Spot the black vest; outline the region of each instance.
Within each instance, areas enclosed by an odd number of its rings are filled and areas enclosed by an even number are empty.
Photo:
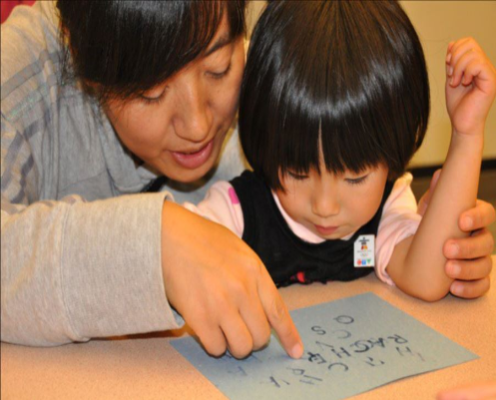
[[[241,204],[244,218],[244,230],[242,239],[259,255],[277,286],[285,286],[295,283],[310,283],[316,281],[324,282],[331,280],[350,281],[369,274],[374,269],[370,267],[354,268],[354,243],[360,235],[370,234],[377,235],[378,228],[384,205],[391,192],[394,182],[387,182],[380,207],[372,219],[358,230],[350,240],[330,240],[317,244],[309,243],[302,240],[293,233],[282,216],[275,202],[269,187],[252,172],[246,171],[241,175],[230,182],[234,188]]]

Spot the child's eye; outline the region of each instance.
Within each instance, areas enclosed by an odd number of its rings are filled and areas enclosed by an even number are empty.
[[[227,75],[231,68],[231,62],[224,71],[218,72],[208,72],[208,75],[215,79],[221,79]]]
[[[344,179],[347,180],[345,181],[352,185],[357,185],[361,184],[365,182],[369,175],[367,173],[367,175],[357,178],[348,178]]]
[[[299,180],[304,180],[308,178],[308,175],[303,174],[289,171],[287,171],[287,173],[292,179]]]

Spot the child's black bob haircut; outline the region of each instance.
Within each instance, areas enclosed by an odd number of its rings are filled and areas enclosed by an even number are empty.
[[[288,172],[307,173],[312,167],[319,171],[319,155],[321,149],[327,171],[341,173],[347,170],[357,173],[383,163],[389,167],[389,179],[395,179],[404,173],[407,163],[422,143],[427,126],[430,106],[428,77],[422,48],[418,37],[409,19],[396,1],[275,1],[269,3],[257,24],[252,38],[241,91],[239,121],[241,143],[248,160],[255,172],[265,180],[272,189],[283,189],[278,175]]]
[[[78,79],[83,85],[83,89],[104,101],[111,96],[124,99],[138,96],[169,78],[189,63],[204,53],[214,36],[225,14],[230,28],[230,40],[234,40],[245,33],[245,0],[219,1],[162,1],[94,0],[75,1],[71,0],[58,0],[57,5],[60,15],[61,33],[62,39],[67,45],[62,61],[62,67],[65,79]]]

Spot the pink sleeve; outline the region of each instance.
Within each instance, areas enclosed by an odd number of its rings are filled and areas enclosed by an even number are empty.
[[[386,269],[392,255],[395,246],[403,240],[415,234],[421,221],[421,217],[417,212],[417,204],[413,193],[410,186],[413,178],[411,174],[407,173],[397,180],[390,195],[385,204],[382,217],[379,225],[376,246],[376,273],[380,280],[394,286],[394,283],[387,273]]]
[[[210,220],[218,223],[228,228],[239,237],[243,237],[244,223],[243,215],[240,203],[235,191],[231,184],[226,181],[219,181],[212,186],[208,191],[204,200],[197,205],[185,202],[183,206],[189,210],[198,214]]]

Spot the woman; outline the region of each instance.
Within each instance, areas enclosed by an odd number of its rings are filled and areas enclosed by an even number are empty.
[[[235,175],[243,169],[234,135],[230,140],[225,137],[234,120],[244,61],[244,1],[172,2],[58,1],[57,5],[41,1],[32,9],[18,9],[2,28],[2,340],[31,345],[51,345],[99,337],[178,328],[182,322],[175,309],[196,332],[209,354],[220,355],[227,347],[238,358],[266,344],[273,326],[288,354],[297,358],[304,352],[299,337],[279,294],[258,257],[232,233],[173,204],[170,193],[199,198],[209,182]],[[487,290],[492,237],[485,230],[469,239],[451,241],[460,253],[452,254],[448,242],[444,254],[453,260],[445,266],[449,275],[456,266],[462,267],[451,291],[461,284],[466,297],[480,296]],[[485,202],[461,216],[462,222],[471,217],[473,226],[460,226],[465,231],[482,228],[494,220],[494,210]],[[168,177],[166,192],[131,195],[161,186],[154,178],[163,175]],[[224,145],[221,164],[216,166]]]

